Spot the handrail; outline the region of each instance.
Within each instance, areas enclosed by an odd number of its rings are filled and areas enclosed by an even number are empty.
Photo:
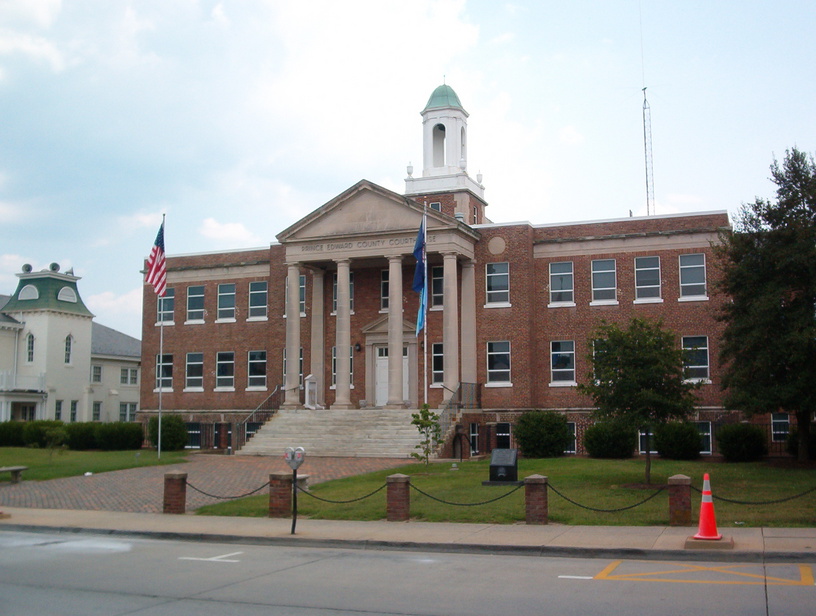
[[[446,403],[439,415],[439,423],[441,439],[440,446],[447,442],[449,432],[458,417],[459,411],[463,408],[481,408],[478,383],[465,383],[459,382],[453,394]]]
[[[272,393],[259,404],[243,421],[239,422],[239,425],[246,426],[254,417],[257,412],[274,396],[278,393],[281,389],[280,385],[276,385]],[[274,409],[266,409],[269,410],[276,410]]]

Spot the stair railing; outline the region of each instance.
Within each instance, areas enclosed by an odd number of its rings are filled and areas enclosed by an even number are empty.
[[[244,446],[254,433],[247,434],[248,424],[264,423],[270,419],[280,407],[280,398],[281,388],[278,384],[269,396],[262,401],[244,420],[238,423],[236,451]]]

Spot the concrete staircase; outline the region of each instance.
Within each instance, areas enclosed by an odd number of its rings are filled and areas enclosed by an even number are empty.
[[[411,424],[413,409],[387,409],[319,410],[300,409],[296,410],[281,410],[260,428],[241,450],[237,451],[236,455],[259,455],[282,456],[287,447],[304,447],[307,456],[334,457],[365,457],[410,458],[420,440],[417,428]]]

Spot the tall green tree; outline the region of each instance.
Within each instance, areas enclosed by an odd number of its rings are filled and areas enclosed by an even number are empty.
[[[721,357],[725,365],[722,382],[726,390],[726,406],[754,414],[787,412],[796,414],[799,440],[798,455],[800,460],[807,460],[811,419],[816,408],[816,168],[813,157],[795,148],[787,151],[783,163],[773,160],[770,177],[777,187],[775,200],[756,199],[753,203],[743,205],[732,230],[724,233],[718,251],[722,272],[720,288],[731,297],[720,315],[726,327],[721,343]]]
[[[579,385],[579,391],[590,396],[596,407],[594,414],[599,419],[617,419],[645,433],[646,464],[645,477],[647,484],[651,482],[651,460],[649,436],[658,424],[686,418],[694,409],[696,385],[684,378],[684,354],[674,333],[664,330],[661,323],[634,317],[625,329],[615,323],[602,323],[595,331],[589,343],[592,351],[589,357],[591,370],[586,383]]]

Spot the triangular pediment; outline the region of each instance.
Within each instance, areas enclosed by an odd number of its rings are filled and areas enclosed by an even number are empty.
[[[386,314],[371,322],[362,328],[363,335],[381,334],[386,335],[388,334],[388,315]],[[403,318],[403,334],[414,334],[416,329],[416,323]]]
[[[423,214],[422,206],[410,199],[365,180],[362,180],[276,236],[281,243],[345,238],[363,235],[384,235],[418,230]],[[428,228],[439,227],[456,227],[457,223],[454,219],[434,211],[428,211]]]

